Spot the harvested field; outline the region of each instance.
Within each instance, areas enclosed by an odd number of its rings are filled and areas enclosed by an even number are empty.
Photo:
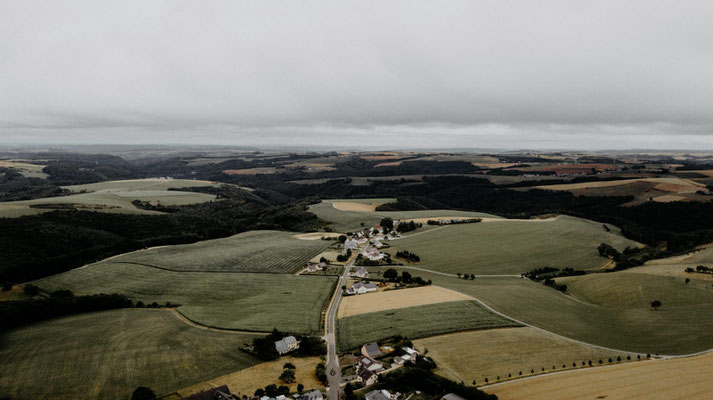
[[[423,287],[385,291],[353,296],[347,296],[343,298],[340,304],[338,312],[338,318],[380,311],[452,301],[466,300],[470,300],[469,297],[453,291],[434,286],[425,286]]]
[[[308,261],[328,247],[333,242],[318,240],[300,240],[295,238],[293,233],[278,231],[251,231],[225,238],[202,241],[193,244],[165,246],[130,253],[113,258],[107,263],[126,263],[143,265],[178,271],[205,272],[236,272],[295,273],[305,266]]]
[[[647,178],[625,179],[606,181],[585,182],[568,184],[538,186],[534,188],[549,190],[574,190],[590,188],[625,185],[637,182],[646,182],[653,183],[663,188],[662,191],[669,191],[679,193],[687,193],[691,190],[694,192],[705,186],[689,180],[672,177],[673,178]],[[663,190],[665,189],[672,189],[670,190]]]
[[[124,309],[78,315],[50,320],[12,331],[1,335],[3,345],[0,350],[0,397],[9,396],[14,399],[34,399],[129,398],[136,387],[141,385],[150,387],[160,395],[191,384],[258,364],[261,360],[237,350],[244,343],[251,341],[255,335],[217,332],[188,326],[168,310]]]
[[[687,197],[675,195],[664,195],[662,196],[658,196],[653,198],[653,201],[658,202],[669,203],[667,202],[686,201],[691,201]]]
[[[710,399],[713,388],[713,380],[710,379],[713,354],[708,354],[688,358],[646,361],[596,368],[591,368],[559,374],[546,375],[531,379],[519,380],[489,387],[484,391],[496,394],[500,400],[515,400],[520,399],[535,400],[540,399],[544,400],[637,399],[645,400],[656,399],[666,400],[677,399]]]
[[[499,375],[500,381],[566,369],[586,368],[590,360],[597,366],[599,359],[608,364],[609,357],[615,362],[619,356],[624,363],[628,354],[633,360],[637,360],[637,354],[611,352],[564,339],[529,327],[492,329],[478,331],[441,335],[413,341],[416,348],[422,351],[427,349],[438,365],[436,373],[457,382],[463,381],[470,384],[474,381],[479,385],[483,385],[485,378],[494,383]]]
[[[336,201],[332,203],[335,208],[341,211],[371,212],[374,212],[376,207],[389,201],[386,201],[379,203],[375,202],[370,204],[353,202],[340,201]]]
[[[626,271],[560,278],[556,279],[558,283],[563,283],[567,285],[567,292],[576,299],[599,306],[618,308],[645,308],[650,306],[651,301],[659,300],[666,306],[708,305],[713,307],[713,290],[704,288],[699,282],[684,283],[684,278],[662,276],[637,272],[634,268],[632,272]]]
[[[185,397],[198,392],[223,385],[227,385],[232,393],[241,397],[242,395],[253,396],[256,389],[262,388],[270,384],[289,386],[292,392],[296,392],[297,383],[303,383],[306,392],[323,386],[315,377],[314,373],[316,365],[321,361],[319,357],[296,357],[286,356],[270,362],[264,362],[242,370],[224,375],[178,390],[180,396]],[[291,384],[286,384],[278,379],[283,370],[283,366],[289,362],[295,366],[295,382]]]
[[[401,250],[414,251],[422,260],[414,266],[447,273],[502,274],[520,274],[542,266],[569,267],[580,269],[596,269],[609,262],[607,258],[598,255],[597,246],[604,241],[622,251],[626,246],[640,246],[639,244],[623,237],[618,228],[608,225],[610,232],[605,231],[601,223],[567,216],[559,216],[555,218],[540,220],[520,220],[492,219],[479,223],[453,225],[421,235],[390,241],[391,248],[387,250],[393,254]]]
[[[46,173],[42,172],[45,166],[28,162],[24,160],[0,160],[0,167],[16,169],[19,173],[25,177],[45,179],[49,176]]]
[[[382,167],[390,167],[397,166],[401,165],[402,161],[396,161],[392,162],[385,162],[377,164],[374,166],[375,168]]]
[[[465,280],[421,271],[417,274],[426,280],[431,279],[435,285],[452,289],[479,299],[497,311],[513,318],[560,335],[587,343],[622,350],[655,354],[685,354],[713,348],[713,320],[710,316],[711,305],[705,304],[663,306],[657,312],[648,305],[644,307],[614,308],[598,306],[579,301],[542,284],[520,278],[496,277]],[[415,271],[396,267],[397,271]]]
[[[318,332],[320,328],[321,312],[332,294],[336,281],[336,277],[325,277],[279,274],[251,273],[220,273],[178,272],[132,264],[104,262],[73,270],[32,282],[47,292],[68,288],[78,295],[105,293],[122,293],[136,301],[180,304],[177,310],[190,320],[203,325],[221,328],[267,332],[276,327],[284,331],[309,334]]]
[[[346,351],[356,348],[367,342],[377,341],[396,335],[400,335],[415,339],[450,332],[513,326],[520,326],[518,324],[492,313],[473,301],[451,301],[439,303],[349,316],[338,320],[337,332],[339,337],[339,351]]]

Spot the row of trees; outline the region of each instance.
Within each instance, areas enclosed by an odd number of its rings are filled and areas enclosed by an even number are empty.
[[[596,364],[603,365],[605,361],[602,359],[593,362],[590,358],[588,361],[582,361],[580,366],[583,367],[587,366],[591,367]],[[616,362],[622,362],[623,360],[622,356],[617,356],[616,359],[609,357],[607,360],[609,364]],[[571,368],[577,368],[578,366],[577,362],[573,362],[571,365]],[[542,366],[539,372],[543,372],[547,371],[547,367]],[[484,378],[484,383],[488,384],[491,380],[487,377]],[[562,364],[561,370],[568,368],[568,364]],[[631,355],[628,355],[624,358],[628,361],[632,360]],[[517,374],[517,376],[522,376],[524,371],[520,370]],[[498,374],[495,378],[496,382],[501,380],[501,378]],[[513,375],[513,373],[508,373],[506,378],[511,378]],[[536,372],[534,368],[530,370],[530,374],[534,374]],[[473,380],[472,383],[474,386],[478,384],[477,380]],[[638,354],[636,359],[641,360],[642,356]],[[552,365],[551,370],[556,370],[556,365]],[[646,357],[647,359],[651,357],[651,355],[647,353]]]

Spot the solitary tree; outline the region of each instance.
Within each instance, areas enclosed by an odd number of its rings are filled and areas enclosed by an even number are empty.
[[[457,276],[460,280],[461,276],[461,273],[459,272],[458,271]]]
[[[340,235],[339,237],[339,241],[342,243],[345,243],[347,239],[348,238],[344,235]]]
[[[690,282],[690,278],[685,278],[685,283],[687,286]]]
[[[297,390],[299,394],[303,394],[302,393],[304,389],[304,385],[300,383],[297,386]]]
[[[656,310],[663,305],[662,304],[659,300],[655,300],[651,302],[651,307],[655,310]]]
[[[288,362],[284,364],[283,369],[291,369],[293,370],[297,368],[292,364],[293,363]]]

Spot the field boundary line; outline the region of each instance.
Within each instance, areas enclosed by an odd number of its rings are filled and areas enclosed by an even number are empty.
[[[395,268],[403,268],[417,270],[430,273],[451,277],[459,277],[455,274],[453,274],[442,272],[436,271],[418,267],[397,265],[396,264]],[[504,277],[510,277],[521,278],[521,275],[511,274],[476,274],[475,277],[478,278]]]
[[[172,311],[175,316],[181,321],[190,326],[195,328],[212,331],[227,333],[240,334],[247,334],[260,335],[267,334],[270,332],[264,331],[256,331],[242,330],[223,328],[219,328],[207,325],[202,324],[192,320],[181,313],[177,309],[171,308],[169,309],[164,309],[167,311]]]
[[[646,353],[637,352],[612,348],[585,342],[580,340],[561,335],[556,333],[509,316],[496,310],[481,300],[477,298],[450,288],[443,288],[459,293],[464,294],[477,302],[488,310],[502,317],[506,318],[523,325],[554,336],[563,339],[579,344],[597,348],[601,350],[637,355],[642,355],[646,356]],[[657,359],[671,359],[693,357],[713,352],[713,348],[704,350],[698,352],[678,355],[671,355],[659,354],[651,357]]]

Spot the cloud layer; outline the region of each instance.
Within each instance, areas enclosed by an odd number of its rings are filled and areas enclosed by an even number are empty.
[[[428,2],[410,1],[296,2],[266,1],[20,2],[3,2],[0,9],[0,142],[60,143],[65,142],[140,143],[299,144],[383,144],[389,147],[467,147],[696,148],[713,146],[713,3],[704,1],[552,2],[462,1]]]

